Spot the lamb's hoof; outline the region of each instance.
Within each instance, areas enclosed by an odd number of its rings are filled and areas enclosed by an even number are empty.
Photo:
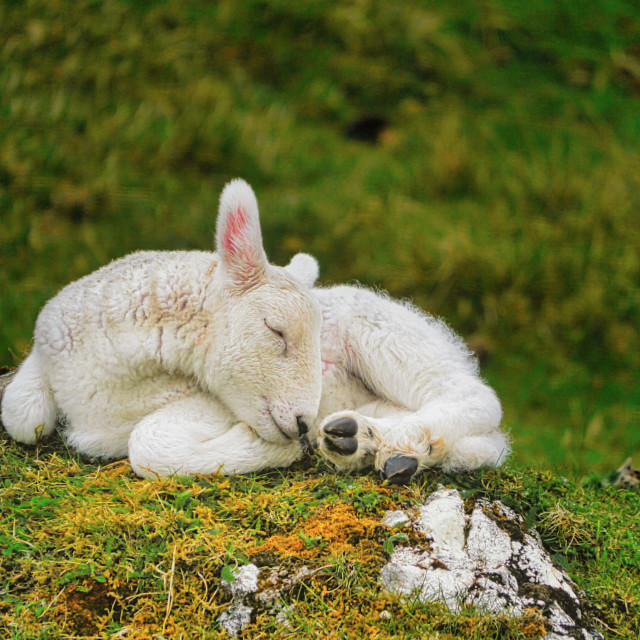
[[[358,430],[358,426],[355,420],[350,417],[341,417],[328,423],[324,427],[324,432],[332,436],[347,437],[351,437],[355,436]]]
[[[356,438],[348,437],[327,437],[325,440],[326,445],[329,450],[340,455],[350,455],[356,452],[358,448],[358,442]]]
[[[407,484],[418,469],[418,463],[416,459],[406,456],[392,456],[385,462],[383,470],[380,471],[380,477],[382,481],[386,480],[390,483],[395,484]]]
[[[358,471],[370,466],[374,463],[378,440],[373,425],[369,424],[364,416],[352,411],[345,411],[328,416],[318,429],[318,447],[321,454],[340,471],[347,472]]]
[[[329,450],[340,455],[350,455],[356,452],[358,448],[358,442],[355,436],[358,430],[358,426],[355,420],[349,417],[341,417],[329,423],[324,426],[325,440],[326,445]]]

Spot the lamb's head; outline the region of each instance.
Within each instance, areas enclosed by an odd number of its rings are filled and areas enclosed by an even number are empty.
[[[318,274],[317,262],[310,256],[300,253],[284,268],[269,264],[263,248],[256,199],[249,185],[241,180],[234,180],[226,186],[221,196],[216,235],[219,265],[216,271],[221,293],[216,313],[222,315],[224,330],[218,332],[211,359],[211,388],[239,420],[244,421],[266,440],[281,443],[296,439],[313,425],[319,406],[322,382],[320,346],[321,314],[319,305],[310,292]]]

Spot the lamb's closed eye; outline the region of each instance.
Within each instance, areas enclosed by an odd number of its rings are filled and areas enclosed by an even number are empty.
[[[281,340],[283,344],[283,353],[285,353],[287,349],[287,341],[283,331],[274,327],[264,318],[264,324],[269,330],[271,332]]]

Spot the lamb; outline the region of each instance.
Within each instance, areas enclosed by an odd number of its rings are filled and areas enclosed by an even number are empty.
[[[499,428],[502,408],[494,391],[481,380],[475,361],[463,343],[445,324],[412,306],[359,286],[314,287],[319,265],[310,255],[297,254],[285,268],[269,264],[263,248],[257,202],[250,185],[237,178],[222,191],[216,230],[216,251],[140,252],[125,256],[66,286],[44,306],[36,322],[32,349],[5,390],[0,415],[6,431],[18,442],[33,443],[62,424],[66,441],[83,454],[108,458],[128,457],[135,473],[146,478],[176,474],[240,474],[293,464],[312,443],[341,472],[357,471],[372,466],[391,482],[404,483],[429,466],[463,470],[503,463],[510,450],[508,438]]]

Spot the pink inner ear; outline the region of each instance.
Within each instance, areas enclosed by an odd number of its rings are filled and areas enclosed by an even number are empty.
[[[242,256],[248,257],[251,252],[248,244],[246,211],[242,206],[238,206],[235,212],[229,215],[226,224],[222,244],[225,254],[230,257],[235,258]]]

